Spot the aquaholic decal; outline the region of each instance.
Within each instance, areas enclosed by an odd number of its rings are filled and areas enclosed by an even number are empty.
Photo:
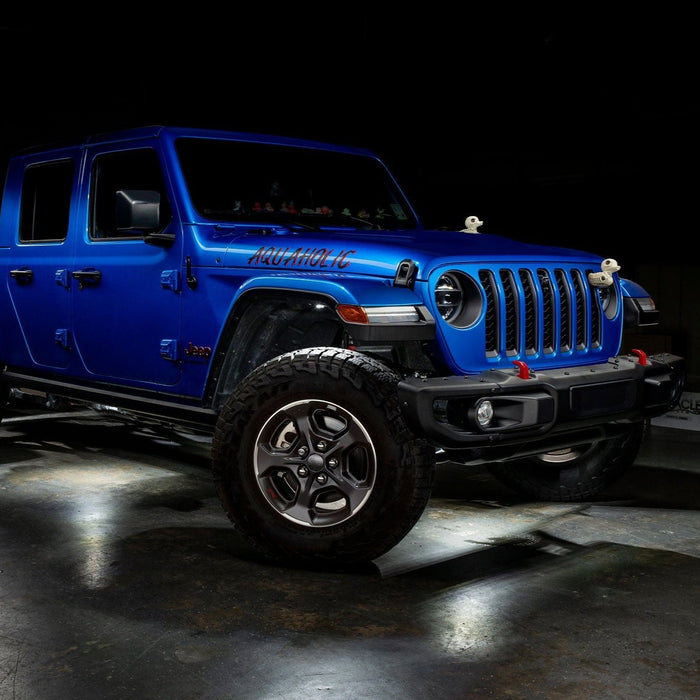
[[[248,265],[257,265],[279,266],[291,268],[298,267],[310,267],[343,269],[350,265],[348,257],[355,254],[357,250],[342,250],[335,254],[335,249],[319,248],[297,248],[292,250],[288,247],[284,248],[273,246],[262,246],[248,259]]]

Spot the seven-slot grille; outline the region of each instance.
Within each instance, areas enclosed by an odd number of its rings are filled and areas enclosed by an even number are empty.
[[[487,357],[540,355],[584,352],[601,346],[602,312],[597,294],[591,288],[587,280],[588,270],[538,267],[534,268],[522,268],[479,269],[479,278],[486,297],[485,334],[485,351]]]

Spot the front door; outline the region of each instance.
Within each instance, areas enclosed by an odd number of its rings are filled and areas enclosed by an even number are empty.
[[[146,388],[177,385],[181,374],[177,355],[180,330],[180,274],[182,247],[182,231],[174,219],[157,153],[154,149],[145,147],[132,150],[88,154],[86,166],[90,174],[90,192],[87,231],[77,241],[74,261],[71,272],[74,307],[73,331],[76,348],[87,373],[97,380],[115,379],[144,384]],[[172,243],[156,245],[145,242],[147,232],[139,229],[136,221],[125,227],[120,219],[119,208],[135,192],[153,198],[157,193],[160,210],[160,233],[174,234]]]

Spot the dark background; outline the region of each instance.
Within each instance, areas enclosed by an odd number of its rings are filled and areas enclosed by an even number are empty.
[[[368,147],[378,152],[400,180],[426,225],[462,228],[465,216],[476,213],[485,223],[480,230],[521,239],[586,249],[619,260],[623,275],[638,280],[653,294],[662,312],[662,324],[649,344],[693,357],[698,311],[696,245],[699,94],[696,27],[691,15],[638,11],[624,18],[595,13],[520,12],[505,8],[491,14],[435,3],[410,14],[358,3],[285,11],[264,7],[246,12],[234,7],[226,14],[199,5],[180,21],[163,20],[138,8],[70,22],[0,24],[0,56],[3,79],[1,157],[23,146],[79,138],[96,131],[158,123],[204,126],[306,137]]]

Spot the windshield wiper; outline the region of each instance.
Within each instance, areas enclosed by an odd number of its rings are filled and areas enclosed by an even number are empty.
[[[341,221],[347,219],[360,223],[365,227],[372,230],[382,230],[382,227],[378,224],[368,220],[361,217],[354,216],[349,214],[342,214],[339,220]]]

